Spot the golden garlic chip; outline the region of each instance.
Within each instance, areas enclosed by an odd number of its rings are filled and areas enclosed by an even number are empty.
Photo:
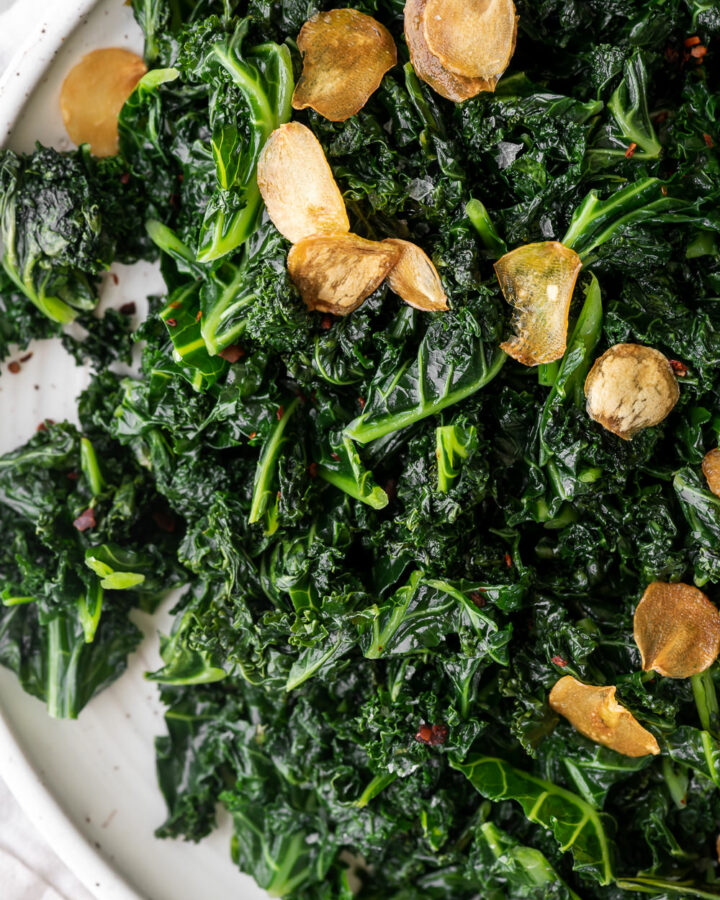
[[[352,312],[381,284],[399,258],[399,249],[387,243],[369,241],[351,233],[340,235],[320,235],[307,238],[299,242],[292,247],[288,256],[288,270],[304,301],[310,310],[345,316]]]
[[[60,95],[60,107],[66,131],[73,142],[78,145],[88,143],[93,155],[101,158],[118,154],[119,142],[117,118],[120,111],[138,82],[148,70],[140,56],[121,48],[96,49],[85,56],[70,71],[63,82]]]
[[[357,113],[378,88],[386,72],[397,63],[397,52],[393,38],[385,27],[370,16],[352,9],[336,9],[317,13],[304,24],[296,41],[303,56],[303,68],[292,98],[292,106],[296,109],[312,108],[327,120],[343,121]]]
[[[412,65],[417,75],[439,94],[449,100],[458,103],[475,96],[484,91],[493,92],[500,75],[489,78],[467,78],[456,74],[447,69],[428,47],[424,36],[423,17],[427,0],[406,0],[404,11],[404,28]]]
[[[397,247],[400,255],[397,262],[388,276],[388,286],[409,305],[422,311],[443,311],[448,309],[447,300],[439,275],[433,263],[420,247],[413,243],[398,239],[386,239],[383,243]]]
[[[516,334],[500,345],[506,353],[524,365],[531,366],[554,361],[562,357],[566,348],[569,309],[576,280],[582,264],[577,253],[558,242],[549,241],[525,245],[508,253],[495,263],[495,271],[505,298],[514,308],[512,324]]]
[[[715,448],[707,453],[702,462],[702,470],[707,482],[710,491],[720,498],[720,448]]]
[[[347,233],[350,227],[344,201],[320,143],[310,129],[298,122],[291,122],[281,126],[270,135],[260,155],[257,168],[257,182],[269,216],[275,226],[286,238],[295,243],[313,235]]]
[[[466,78],[488,78],[501,75],[505,71],[515,49],[517,29],[517,19],[513,0],[427,0],[422,19],[424,37],[429,50],[449,71]]]
[[[559,679],[550,691],[549,702],[552,709],[569,720],[573,727],[590,739],[628,757],[636,757],[661,753],[656,738],[640,724],[631,713],[616,700],[616,687],[587,685],[568,675]]]
[[[679,398],[679,388],[672,367],[664,355],[651,347],[635,344],[617,344],[610,348],[593,364],[585,383],[586,406],[588,415],[608,430],[626,440],[630,440],[643,429],[659,424],[673,409]]]
[[[634,618],[634,638],[641,653],[643,671],[653,670],[664,676],[675,678],[686,678],[705,670],[714,662],[720,651],[720,613],[703,592],[688,584],[653,582],[646,589],[635,611]]]

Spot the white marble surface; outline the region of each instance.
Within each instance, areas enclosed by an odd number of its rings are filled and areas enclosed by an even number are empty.
[[[0,882],[3,900],[92,900],[92,895],[85,889],[29,821],[5,783],[0,780]],[[47,11],[49,0],[0,0],[0,72],[4,69],[13,52],[32,32],[41,15]],[[60,5],[64,0],[50,0]]]

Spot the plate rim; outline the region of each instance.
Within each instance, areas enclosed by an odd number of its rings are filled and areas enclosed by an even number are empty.
[[[27,817],[40,834],[89,892],[100,900],[143,900],[121,874],[94,848],[69,817],[44,781],[39,771],[27,757],[0,704],[0,774]],[[0,75],[0,147],[4,145],[28,101],[65,41],[86,19],[99,0],[66,0],[37,22]]]

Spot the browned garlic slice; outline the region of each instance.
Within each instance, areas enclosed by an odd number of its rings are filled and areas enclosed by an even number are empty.
[[[702,470],[707,482],[710,491],[720,498],[720,448],[715,448],[707,453],[702,462]]]
[[[500,76],[495,74],[489,78],[469,78],[450,72],[429,49],[424,36],[423,18],[427,0],[406,0],[404,15],[404,28],[412,65],[418,77],[439,94],[447,99],[458,103],[475,96],[484,91],[493,92]]]
[[[501,75],[507,67],[515,49],[517,30],[517,19],[513,0],[427,0],[422,18],[424,35],[429,51],[450,71],[465,78],[489,78]]]
[[[340,235],[320,235],[307,238],[297,243],[291,249],[288,258],[288,271],[309,309],[341,316],[347,315],[356,309],[384,280],[399,258],[399,249],[386,242],[369,241],[351,233]]]
[[[439,275],[433,263],[420,247],[413,243],[398,239],[387,239],[383,242],[398,248],[400,254],[397,262],[387,277],[389,287],[411,306],[424,311],[443,311],[448,309],[447,300]]]
[[[147,71],[145,64],[139,56],[123,48],[106,48],[95,50],[86,55],[70,71],[62,84],[60,96],[60,107],[67,134],[76,145],[88,143],[93,156],[106,157],[117,154],[119,147],[118,114],[138,82]]]
[[[550,691],[549,702],[552,709],[569,720],[573,727],[590,739],[628,757],[638,757],[661,752],[655,737],[640,724],[631,713],[616,700],[616,687],[587,685],[568,675],[559,679]]]
[[[368,15],[353,9],[335,9],[316,13],[303,25],[297,40],[298,48],[303,55],[303,69],[294,91],[292,104],[295,109],[311,108],[330,121],[343,121],[358,112],[378,88],[386,72],[397,63],[397,52],[392,36],[383,25]]]
[[[562,357],[566,348],[569,309],[576,280],[582,264],[577,253],[555,240],[522,246],[506,254],[495,263],[495,269],[505,300],[514,307],[513,326],[516,334],[500,345],[506,353],[524,365],[533,366],[554,361]]]
[[[642,430],[662,422],[673,409],[679,398],[679,389],[672,367],[665,356],[653,348],[637,344],[616,344],[596,360],[585,381],[585,391],[588,415],[608,430],[628,441]]]
[[[344,201],[320,143],[310,129],[298,122],[290,122],[273,131],[260,154],[257,170],[257,181],[270,218],[276,227],[286,238],[295,243],[314,235],[347,233],[350,227]]]
[[[635,611],[634,618],[634,638],[641,652],[643,670],[653,670],[664,676],[676,678],[686,678],[705,670],[714,662],[720,651],[720,613],[703,592],[688,584],[655,582],[647,587]]]

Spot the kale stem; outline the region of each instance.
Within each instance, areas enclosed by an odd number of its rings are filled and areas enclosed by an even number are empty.
[[[707,731],[713,734],[717,734],[720,717],[720,709],[710,669],[691,677],[691,684],[696,705],[703,730]]]

